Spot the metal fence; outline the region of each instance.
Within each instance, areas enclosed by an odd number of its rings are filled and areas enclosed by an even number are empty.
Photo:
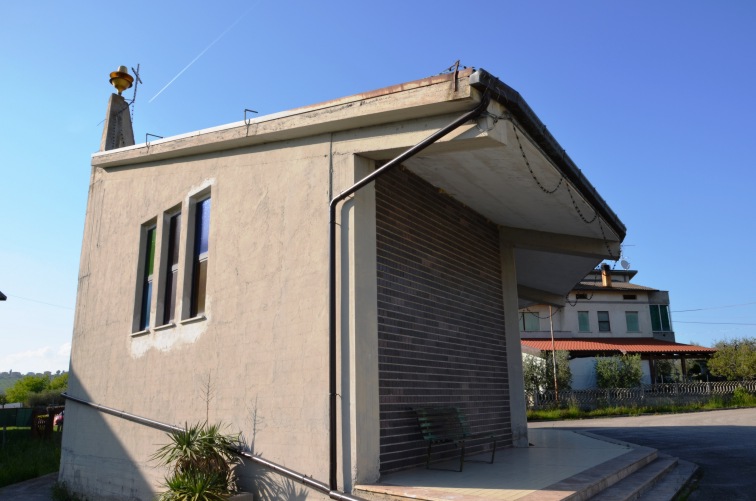
[[[706,401],[716,396],[723,397],[732,396],[736,388],[743,388],[751,393],[756,393],[756,381],[748,381],[734,382],[693,382],[644,385],[634,388],[594,389],[559,391],[558,398],[555,391],[531,392],[526,392],[526,398],[529,409],[553,408],[558,401],[560,405],[574,405],[586,409],[593,409],[601,407],[623,405],[658,405],[685,404]]]

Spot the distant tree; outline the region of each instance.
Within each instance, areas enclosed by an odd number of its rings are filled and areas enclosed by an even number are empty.
[[[64,372],[55,376],[51,378],[48,388],[51,390],[54,390],[62,392],[66,390],[68,386],[68,373]]]
[[[25,402],[29,395],[33,393],[38,393],[48,388],[50,380],[46,375],[27,375],[15,382],[15,384],[9,388],[6,393],[9,402]]]
[[[642,368],[640,355],[621,355],[623,356],[601,357],[596,357],[595,369],[597,384],[599,388],[630,388],[640,386],[642,378]]]
[[[727,378],[729,380],[747,380],[756,379],[756,338],[751,337],[738,339],[719,341],[713,346],[718,350],[707,363],[708,368],[713,375]]]
[[[546,360],[546,370],[547,386],[549,390],[554,390],[554,364],[552,360],[553,355],[556,359],[556,366],[557,382],[559,391],[571,390],[572,377],[569,360],[569,351],[555,351],[557,352],[545,351],[542,352]]]
[[[546,390],[554,390],[554,368],[551,351],[542,351],[539,357],[528,355],[523,358],[523,371],[525,388],[528,393],[540,392]],[[571,389],[572,376],[569,364],[569,352],[565,351],[556,351],[557,371],[557,383],[560,391],[569,390]]]
[[[1,404],[4,408],[5,405],[8,401],[6,394],[2,392],[0,392],[0,406]]]

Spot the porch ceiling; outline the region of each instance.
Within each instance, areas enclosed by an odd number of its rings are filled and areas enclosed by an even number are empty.
[[[550,247],[535,249],[514,241],[518,280],[521,289],[535,291],[535,295],[520,295],[520,307],[538,303],[560,304],[564,296],[592,269],[604,259],[616,256],[621,239],[608,223],[599,216],[583,195],[522,131],[518,130],[519,142],[510,120],[502,120],[497,123],[498,133],[489,135],[484,147],[453,150],[431,148],[404,163],[407,168],[441,190],[500,226],[560,236],[563,241],[592,241],[595,249],[589,253],[579,253],[555,243]],[[525,152],[526,162],[520,149],[520,144]],[[500,140],[492,141],[493,136]]]

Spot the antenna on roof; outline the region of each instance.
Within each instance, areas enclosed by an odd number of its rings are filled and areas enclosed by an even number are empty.
[[[631,266],[631,264],[629,260],[624,251],[625,247],[630,246],[634,246],[632,245],[622,245],[620,249],[620,260],[619,262],[621,266],[624,270],[629,270]]]

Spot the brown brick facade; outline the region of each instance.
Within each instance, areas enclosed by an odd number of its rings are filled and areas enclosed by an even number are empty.
[[[381,472],[425,463],[425,446],[410,408],[424,406],[456,406],[464,409],[473,432],[495,432],[504,437],[500,445],[511,445],[511,438],[498,230],[492,223],[404,169],[396,169],[376,181],[378,320],[381,439]]]

